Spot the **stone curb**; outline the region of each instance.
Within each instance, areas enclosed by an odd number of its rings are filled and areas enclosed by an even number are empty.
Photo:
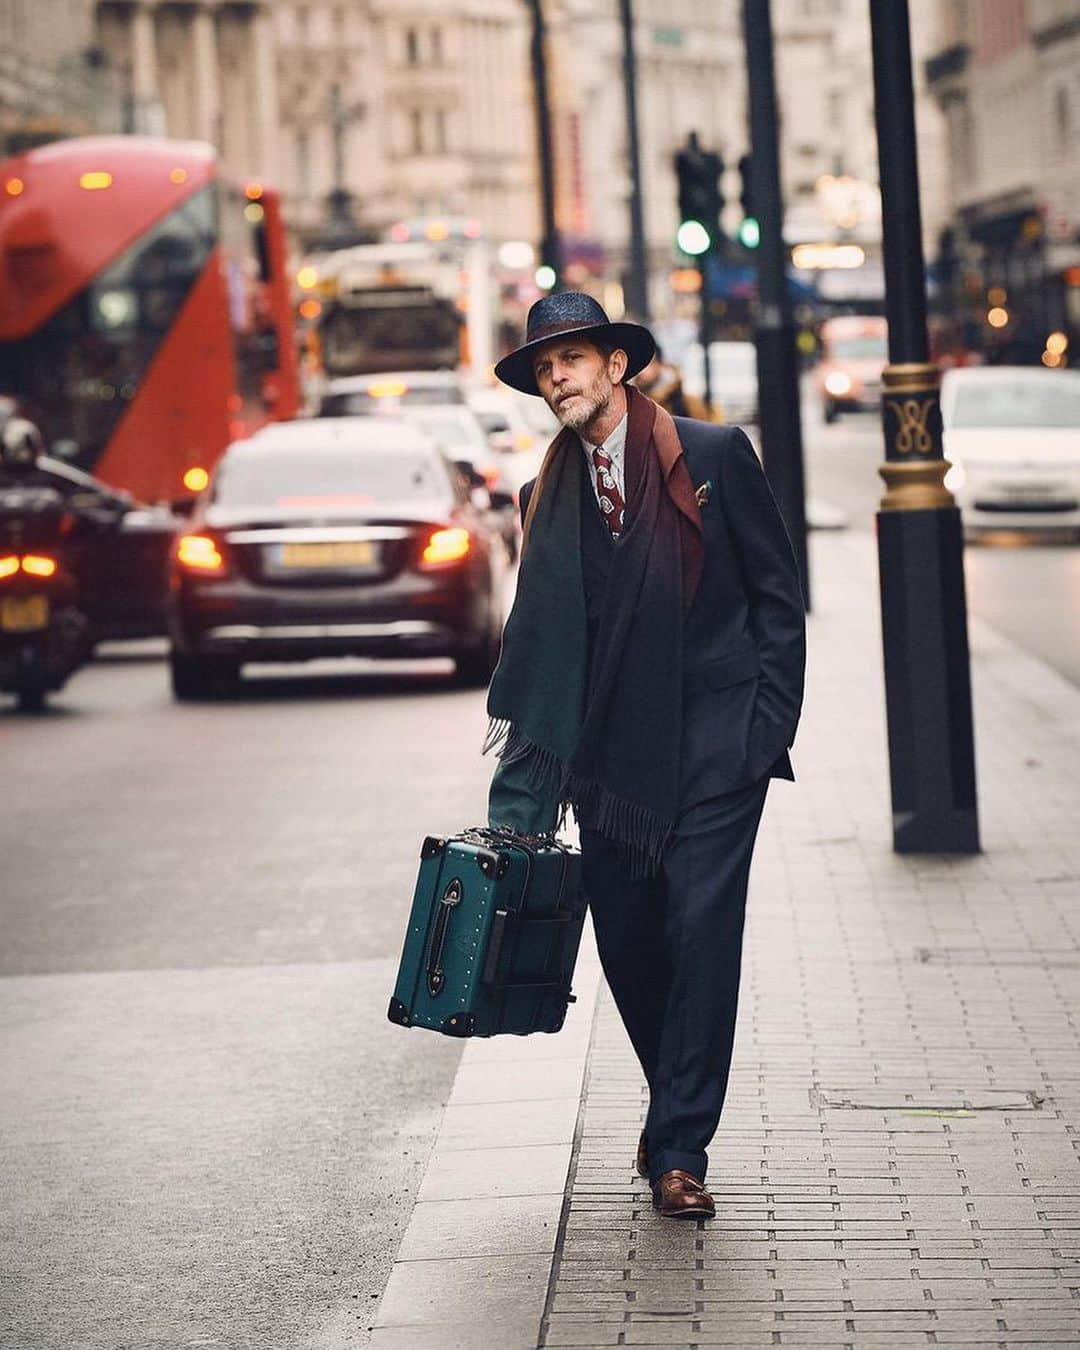
[[[592,927],[587,921],[574,980],[575,1002],[559,1034],[472,1040],[465,1047],[417,1199],[383,1295],[369,1343],[376,1350],[473,1350],[495,1344],[502,1350],[535,1350],[540,1334],[579,1115],[600,979]]]

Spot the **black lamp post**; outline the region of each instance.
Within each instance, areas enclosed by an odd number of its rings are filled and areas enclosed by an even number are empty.
[[[783,205],[780,174],[778,126],[770,0],[743,0],[742,18],[747,67],[748,105],[751,151],[749,170],[754,208],[761,232],[756,257],[758,284],[756,343],[763,467],[786,523],[801,575],[805,604],[810,608],[810,586],[805,513],[805,490],[798,366],[793,315],[786,273],[787,252],[783,237]]]
[[[886,488],[877,519],[894,848],[899,852],[978,853],[979,839],[961,521],[958,508],[945,485],[938,369],[929,356],[907,0],[870,3],[890,361],[883,374],[882,408],[886,459],[880,470]]]
[[[561,282],[563,263],[561,244],[555,218],[555,178],[551,123],[551,113],[547,66],[546,25],[541,0],[528,0],[531,22],[530,56],[536,117],[537,146],[540,174],[542,229],[540,245],[540,256],[542,264],[550,268],[555,279],[551,289],[557,289]]]
[[[644,226],[637,99],[637,81],[632,0],[620,0],[619,8],[623,39],[623,69],[627,130],[627,155],[630,186],[629,209],[630,241],[626,296],[630,312],[646,324],[650,319],[648,267]]]

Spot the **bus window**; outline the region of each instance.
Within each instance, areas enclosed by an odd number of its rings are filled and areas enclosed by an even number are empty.
[[[39,422],[47,441],[70,440],[79,446],[72,462],[91,472],[127,408],[213,249],[216,229],[214,191],[206,187],[160,220],[37,330],[23,339],[0,343],[0,369],[30,417]]]
[[[275,381],[271,378],[280,366],[279,341],[270,302],[270,282],[272,278],[268,233],[264,215],[253,221],[249,213],[254,205],[233,187],[222,187],[221,199],[223,263],[229,300],[229,311],[237,375],[237,392],[242,402],[242,417],[259,421],[273,406]]]

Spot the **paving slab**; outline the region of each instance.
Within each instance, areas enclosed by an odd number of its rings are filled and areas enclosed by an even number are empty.
[[[752,875],[738,1031],[727,1108],[710,1156],[718,1219],[688,1227],[670,1242],[628,1157],[648,1104],[640,1073],[606,990],[598,1003],[568,1201],[541,1344],[633,1344],[652,1333],[656,1344],[919,1345],[1029,1345],[1072,1334],[1080,1263],[1080,1018],[1079,832],[1073,825],[1080,796],[1080,693],[979,622],[971,626],[984,853],[973,858],[897,856],[892,851],[873,542],[854,535],[811,541],[818,608],[810,621],[807,704],[795,756],[799,784],[771,788]],[[639,1301],[673,1311],[662,1340],[631,1311]],[[621,1340],[609,1337],[615,1290],[628,1300]],[[588,1341],[589,1293],[596,1299],[595,1342]],[[679,1327],[691,1299],[696,1317]]]
[[[372,1338],[376,1350],[473,1350],[557,1346],[910,1347],[1080,1346],[1080,846],[1080,692],[977,621],[971,627],[983,853],[974,857],[898,857],[892,850],[873,541],[855,534],[812,537],[816,608],[810,622],[807,702],[795,757],[799,783],[771,788],[752,874],[737,1037],[727,1107],[710,1154],[717,1220],[677,1225],[661,1221],[631,1163],[648,1093],[589,946],[578,974],[583,997],[560,1036],[471,1043],[466,1049]]]

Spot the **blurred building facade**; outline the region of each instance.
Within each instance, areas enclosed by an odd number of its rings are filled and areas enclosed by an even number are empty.
[[[141,134],[210,141],[216,145],[227,169],[237,175],[277,178],[278,110],[272,6],[264,0],[230,3],[226,0],[168,0],[100,0],[96,7],[98,39],[125,93],[125,130]]]
[[[773,0],[786,237],[790,243],[858,243],[866,257],[862,267],[817,276],[818,288],[837,303],[870,308],[881,304],[884,283],[880,260],[881,231],[868,0]],[[672,244],[678,223],[673,156],[691,130],[725,159],[723,225],[729,241],[735,239],[742,217],[738,160],[747,150],[745,61],[739,0],[718,0],[706,7],[693,0],[635,0],[634,9],[645,226],[652,274],[652,309],[661,315],[673,304],[668,281],[676,262]],[[601,249],[615,275],[626,260],[628,178],[622,69],[622,39],[617,0],[552,0],[549,21],[558,157],[559,222],[569,245],[572,281],[589,266],[588,248]],[[945,119],[927,91],[920,58],[936,42],[936,0],[911,0],[924,234],[929,251],[945,217]],[[735,289],[752,258],[733,243],[728,252]]]
[[[704,147],[721,152],[731,166],[746,147],[745,84],[736,0],[720,0],[706,7],[689,0],[634,0],[634,37],[638,83],[640,158],[645,232],[652,284],[651,309],[662,315],[672,303],[668,280],[674,262],[673,245],[678,222],[674,154],[694,130]],[[623,69],[623,37],[617,0],[557,0],[548,6],[549,51],[556,159],[557,214],[570,284],[581,284],[602,265],[609,277],[619,277],[628,263],[628,202],[627,129]],[[620,308],[618,292],[607,297],[610,308]]]
[[[0,7],[0,155],[13,153],[59,137],[120,129],[122,124],[121,91],[96,40],[93,0],[2,0]]]
[[[925,66],[929,86],[946,119],[948,152],[947,229],[942,240],[948,288],[955,311],[964,315],[968,341],[993,359],[1035,361],[1055,355],[1043,346],[1048,333],[1065,330],[1074,354],[1080,329],[1080,11],[1074,0],[997,0],[993,5],[967,0],[944,0],[939,6],[938,41]]]

